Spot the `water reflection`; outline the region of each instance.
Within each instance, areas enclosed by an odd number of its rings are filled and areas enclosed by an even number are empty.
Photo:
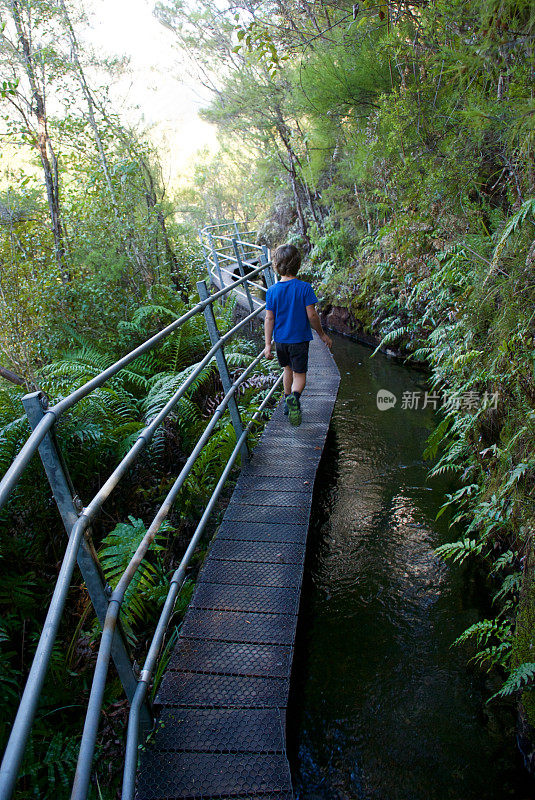
[[[449,647],[452,640],[480,614],[460,572],[448,569],[434,554],[434,548],[449,537],[444,521],[434,522],[445,486],[425,484],[428,466],[421,457],[425,441],[434,424],[432,412],[395,409],[379,411],[375,400],[378,389],[388,389],[400,398],[403,391],[421,388],[422,376],[380,357],[370,360],[370,351],[346,340],[335,341],[335,356],[342,375],[330,446],[324,460],[302,605],[300,637],[293,687],[294,705],[290,713],[289,746],[293,747],[296,796],[301,800],[497,800],[508,797],[525,800],[534,796],[520,766],[511,729],[513,714],[486,707],[481,677],[467,669],[465,654]]]

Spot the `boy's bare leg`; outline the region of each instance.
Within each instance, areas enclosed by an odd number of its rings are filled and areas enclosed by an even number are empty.
[[[291,392],[297,392],[301,395],[306,385],[306,373],[301,373],[293,372],[293,380],[291,386]]]
[[[288,395],[292,392],[292,388],[293,378],[294,374],[290,366],[284,366],[283,379],[284,394]]]

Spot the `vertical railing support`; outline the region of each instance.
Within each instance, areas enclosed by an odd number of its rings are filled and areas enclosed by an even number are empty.
[[[273,270],[270,265],[264,272],[266,279],[267,288],[275,284],[276,278]],[[269,253],[268,249],[266,245],[262,245],[262,252],[260,255],[260,261],[263,266],[269,264]]]
[[[208,249],[204,241],[203,232],[199,230],[199,237],[207,270],[208,277],[210,285],[214,286],[216,285],[211,267],[211,263],[209,258],[207,254]]]
[[[245,277],[245,272],[243,264],[242,258],[236,238],[233,238],[232,241],[235,257],[238,264],[239,272],[241,277]],[[252,313],[254,310],[254,303],[250,291],[248,282],[243,283],[249,304],[250,310]]]
[[[52,428],[51,432],[46,435],[39,447],[39,452],[50,486],[68,537],[82,509],[80,500],[75,493],[65,464],[55,442]],[[77,561],[94,609],[101,626],[103,626],[108,606],[108,591],[103,573],[88,532],[86,532],[77,555]],[[133,699],[137,686],[137,681],[132,668],[125,637],[122,630],[119,626],[115,633],[112,646],[112,656],[120,679],[129,702]],[[30,426],[34,429],[44,415],[48,404],[46,396],[43,392],[34,392],[24,396],[22,400]],[[142,727],[148,732],[152,726],[153,721],[149,706],[145,705],[142,711]]]
[[[215,355],[218,368],[225,394],[229,392],[232,387],[232,381],[229,374],[228,367],[222,346],[217,350]],[[221,339],[220,334],[214,314],[212,304],[207,304],[204,310],[205,319],[210,339],[212,345],[214,345]],[[230,414],[237,441],[242,435],[244,430],[238,406],[235,398],[233,395],[228,404]],[[205,282],[201,281],[197,283],[197,289],[201,300],[206,300],[209,296],[208,290]],[[246,440],[241,449],[242,465],[249,459],[249,452]]]
[[[209,234],[209,239],[212,255],[213,263],[217,271],[220,282],[220,289],[224,288],[225,284],[223,280],[221,269],[218,256],[217,251],[214,244],[212,234]]]
[[[234,220],[232,224],[234,229],[235,238],[241,240],[241,235],[239,230],[239,226],[237,222],[237,221]]]
[[[234,221],[233,224],[236,239],[241,241],[242,240],[242,236],[239,230],[238,222]],[[239,244],[238,246],[241,253],[242,259],[242,261],[245,257],[245,249],[243,244]]]

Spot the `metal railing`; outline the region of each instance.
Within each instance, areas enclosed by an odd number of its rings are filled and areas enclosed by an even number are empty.
[[[86,715],[71,798],[81,800],[87,797],[110,659],[114,663],[130,705],[123,780],[123,799],[133,799],[139,738],[149,732],[153,722],[148,692],[178,595],[186,577],[186,570],[224,485],[239,455],[245,460],[248,455],[247,436],[280,386],[281,374],[248,424],[244,428],[236,398],[237,392],[261,360],[263,351],[256,356],[242,374],[233,382],[226,363],[224,347],[231,337],[260,315],[266,305],[250,294],[256,279],[263,276],[268,286],[274,281],[267,250],[245,240],[236,223],[203,229],[201,236],[211,282],[219,287],[211,296],[204,280],[197,283],[200,301],[186,313],[68,396],[50,407],[43,392],[29,393],[22,399],[32,432],[0,483],[0,508],[5,504],[34,454],[39,453],[68,537],[67,545],[44,625],[0,769],[0,800],[9,800],[14,789],[49,664],[75,566],[77,562],[102,629],[102,633]],[[212,346],[161,410],[140,433],[135,442],[87,506],[82,508],[55,440],[55,425],[63,414],[141,355],[155,347],[195,315],[203,312]],[[107,586],[101,566],[90,539],[90,527],[105,502],[140,454],[150,442],[157,428],[167,417],[200,373],[215,357],[225,394],[193,449],[113,591]],[[193,466],[228,408],[236,436],[236,443],[177,569],[171,579],[167,596],[140,675],[135,675],[119,618],[126,591],[178,496]],[[219,331],[212,305],[237,291],[250,310],[247,316],[222,335]],[[239,276],[218,266],[224,244],[229,239]]]
[[[236,268],[240,278],[247,277],[248,279],[244,286],[245,292],[235,291],[243,305],[248,305],[251,312],[261,304],[261,299],[255,298],[250,289],[264,291],[276,282],[276,277],[271,265],[268,249],[265,245],[259,245],[249,241],[258,234],[254,231],[240,232],[238,224],[234,222],[208,226],[200,232],[200,238],[205,258],[210,283],[220,289],[226,285],[237,284]],[[252,280],[252,272],[259,264],[266,267],[264,275],[265,287]],[[235,265],[234,270],[230,270],[222,262],[229,262]],[[226,253],[226,249],[232,249],[232,256]]]

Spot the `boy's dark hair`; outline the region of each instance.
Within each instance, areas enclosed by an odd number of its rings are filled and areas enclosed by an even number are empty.
[[[273,266],[282,277],[287,275],[296,276],[299,270],[301,263],[301,255],[298,249],[294,246],[290,244],[286,244],[277,248],[273,254],[272,259]]]

